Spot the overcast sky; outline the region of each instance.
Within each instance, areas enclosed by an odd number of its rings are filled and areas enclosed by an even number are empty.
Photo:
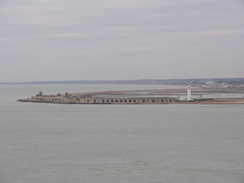
[[[37,81],[60,80],[106,80],[129,79],[158,79],[232,77],[244,77],[244,0],[0,0],[0,49],[0,81],[4,82],[13,81]]]

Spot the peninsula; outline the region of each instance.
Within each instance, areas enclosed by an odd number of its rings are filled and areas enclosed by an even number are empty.
[[[36,95],[26,99],[20,99],[17,101],[24,102],[32,102],[47,103],[70,104],[244,104],[244,88],[195,88],[191,89],[188,87],[187,91],[184,89],[169,89],[147,90],[140,90],[118,91],[109,91],[93,92],[73,93],[69,93],[53,95],[44,95],[41,91]]]

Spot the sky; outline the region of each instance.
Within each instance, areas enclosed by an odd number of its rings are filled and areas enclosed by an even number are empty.
[[[37,81],[74,80],[116,80],[139,79],[178,79],[201,78],[229,78],[244,77],[244,0],[0,0],[0,82]]]

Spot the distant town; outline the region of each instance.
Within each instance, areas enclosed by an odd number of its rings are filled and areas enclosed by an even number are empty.
[[[138,85],[185,85],[183,86],[189,85],[197,87],[210,88],[244,88],[244,78],[207,78],[203,79],[150,79],[130,80],[85,80],[65,81],[43,81],[23,82],[0,82],[0,84],[121,84],[126,85],[124,84],[131,85],[129,84]]]

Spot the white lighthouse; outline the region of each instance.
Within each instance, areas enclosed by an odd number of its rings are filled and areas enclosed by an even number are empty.
[[[187,101],[191,101],[192,100],[191,95],[191,88],[192,87],[188,86],[187,91]]]

